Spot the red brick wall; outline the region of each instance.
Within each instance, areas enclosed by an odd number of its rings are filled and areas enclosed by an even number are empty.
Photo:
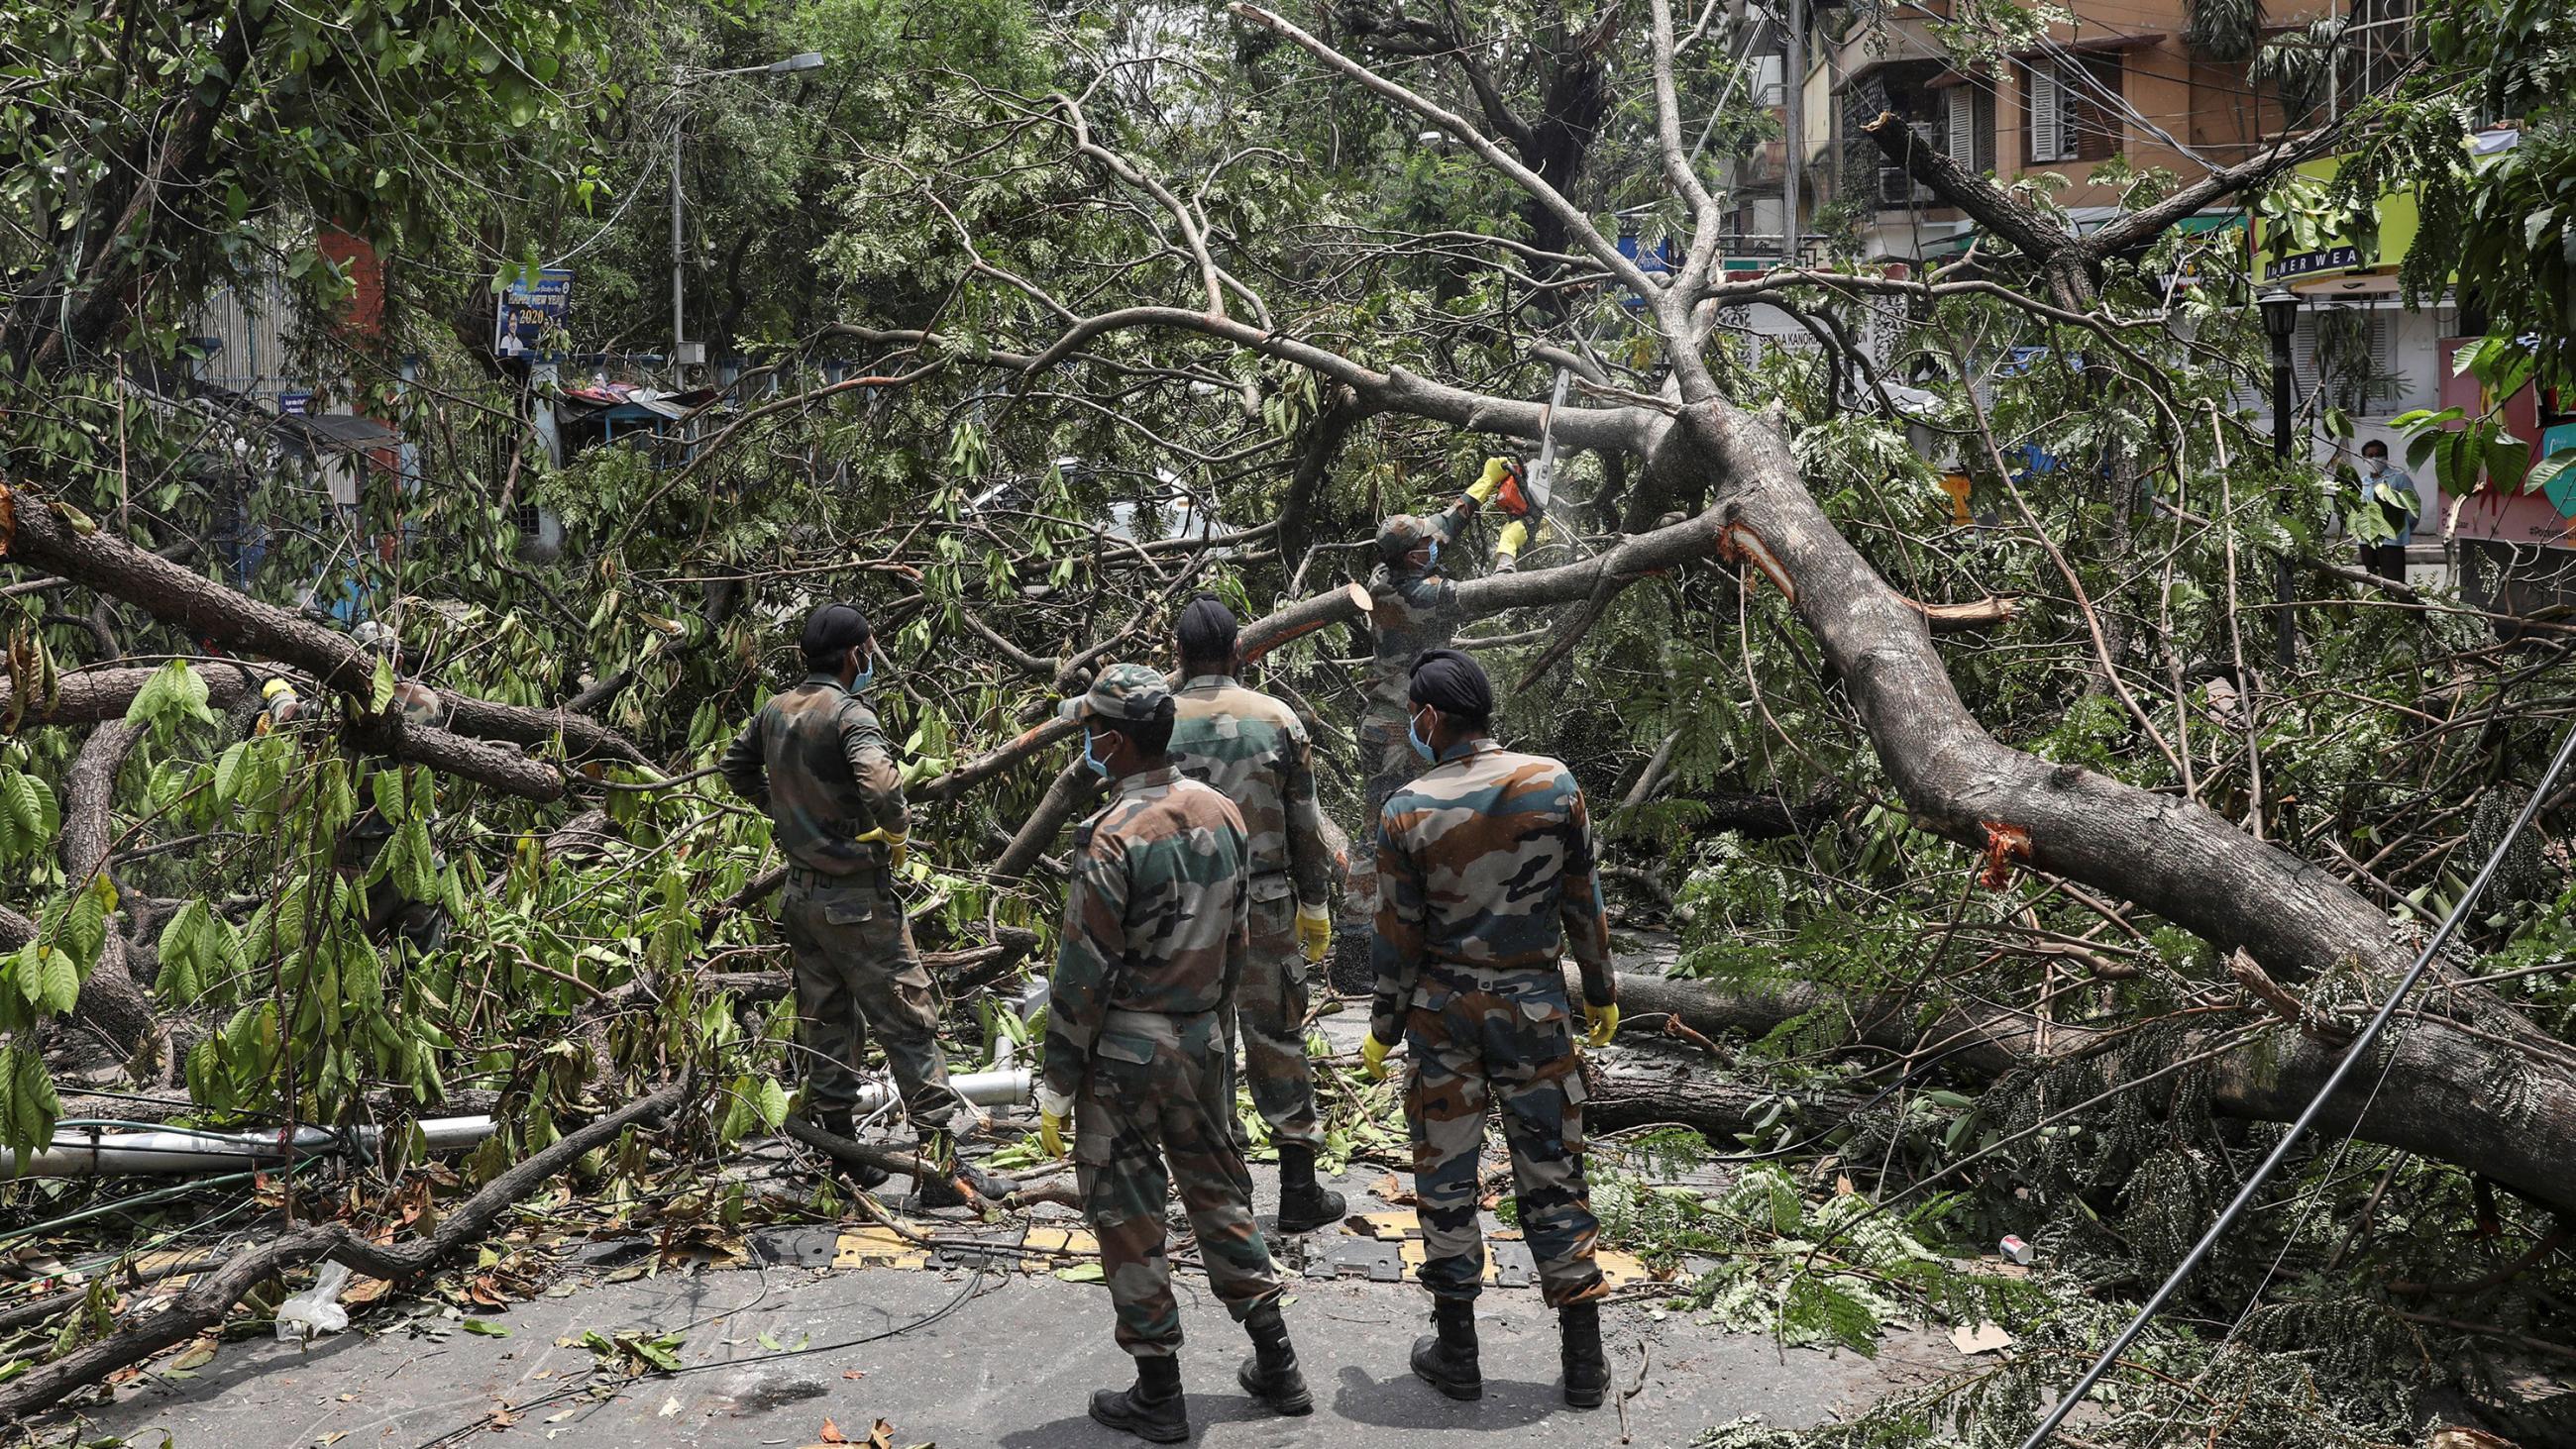
[[[382,262],[370,242],[334,227],[324,227],[317,241],[317,249],[343,271],[355,284],[341,322],[352,334],[374,339],[381,331],[384,306]]]

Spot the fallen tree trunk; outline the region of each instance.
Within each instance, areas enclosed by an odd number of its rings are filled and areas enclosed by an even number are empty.
[[[1584,1112],[1587,1134],[1673,1124],[1698,1130],[1724,1151],[1741,1135],[1757,1131],[1764,1116],[1787,1100],[1786,1120],[1822,1132],[1837,1123],[1857,1120],[1870,1099],[1842,1092],[1792,1094],[1689,1071],[1630,1061],[1590,1076]]]
[[[400,1283],[432,1268],[450,1253],[483,1236],[504,1211],[586,1154],[609,1143],[629,1127],[658,1121],[688,1099],[693,1089],[686,1082],[670,1084],[564,1136],[492,1180],[446,1216],[430,1236],[399,1247],[382,1246],[341,1222],[291,1228],[255,1249],[239,1254],[193,1285],[173,1303],[126,1324],[105,1337],[0,1386],[0,1422],[19,1424],[78,1390],[215,1326],[260,1283],[295,1268],[328,1258],[369,1276]]]
[[[142,736],[142,728],[119,720],[97,726],[65,774],[58,853],[65,880],[76,891],[106,868],[113,841],[111,810],[116,782],[125,761]],[[121,911],[109,912],[99,955],[82,985],[68,1024],[95,1034],[122,1062],[134,1059],[160,1037],[160,1017],[152,999],[132,968]]]
[[[2318,1119],[2321,1138],[2345,1134],[2453,1164],[2561,1209],[2576,1210],[2576,1177],[2565,1166],[2576,1159],[2576,1068],[2568,1051],[2515,1053],[2503,1064],[2512,1090],[2498,1089],[2499,1052],[2494,1042],[2449,1020],[2420,1015],[2406,1019]],[[1930,1066],[1956,1079],[1983,1083],[2013,1071],[2069,1065],[2115,1047],[2124,1034],[2103,1027],[2050,1023],[2019,1013],[1979,1014],[1953,1006],[1935,1011],[1895,997],[1849,998],[1801,983],[1733,990],[1690,981],[1622,974],[1619,989],[1627,1020],[1668,1013],[1704,1036],[1759,1035],[1811,1012],[1836,1012],[1854,1040],[1910,1066]],[[2242,1012],[2213,1016],[2159,1053],[2163,1063],[2214,1052],[2205,1066],[2213,1112],[2242,1120],[2288,1123],[2314,1098],[2344,1048],[2285,1021],[2232,1048],[2228,1040],[2268,1006],[2249,1001]]]
[[[350,637],[208,579],[97,527],[59,513],[46,499],[21,491],[0,491],[13,525],[0,540],[0,556],[25,566],[46,568],[89,588],[127,601],[205,640],[300,670],[326,689],[362,701],[372,693],[376,661]],[[482,742],[486,739],[524,745],[562,740],[569,754],[648,763],[641,751],[614,731],[582,715],[506,705],[444,692],[450,722],[462,733],[406,727],[396,709],[354,718],[351,734],[362,747],[425,764],[518,795],[546,801],[565,790],[561,771]]]

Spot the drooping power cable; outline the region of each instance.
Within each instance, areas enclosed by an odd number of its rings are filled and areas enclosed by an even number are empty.
[[[2531,823],[2576,751],[2576,728],[2571,728],[2544,776],[2463,895],[2439,923],[2398,985],[2345,1051],[2318,1092],[2224,1210],[2142,1308],[2024,1440],[2020,1449],[2039,1449],[2108,1372],[2249,1207],[2253,1199],[2304,1136],[2356,1066],[2370,1054],[2375,1043],[2457,927],[2484,892],[2512,845]]]

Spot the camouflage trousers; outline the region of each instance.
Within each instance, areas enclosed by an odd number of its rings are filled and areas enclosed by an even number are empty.
[[[1325,1139],[1316,1107],[1305,1025],[1310,1003],[1309,967],[1295,934],[1296,899],[1291,889],[1273,899],[1252,901],[1249,911],[1251,941],[1246,970],[1238,983],[1233,1012],[1226,1021],[1228,1065],[1232,1067],[1239,1037],[1241,1075],[1248,1081],[1255,1108],[1277,1141],[1321,1148]],[[1287,887],[1285,876],[1263,878]],[[1234,1101],[1230,1078],[1225,1101]],[[1256,895],[1265,881],[1255,880]]]
[[[1373,707],[1363,714],[1357,736],[1359,765],[1368,771],[1366,813],[1361,834],[1354,840],[1354,849],[1362,859],[1372,859],[1379,818],[1387,798],[1417,777],[1425,764],[1409,743],[1410,720],[1401,713],[1383,713]]]
[[[1172,1356],[1183,1340],[1178,1308],[1170,1283],[1164,1207],[1175,1185],[1217,1297],[1239,1322],[1283,1292],[1269,1251],[1253,1219],[1250,1177],[1236,1144],[1217,1012],[1178,1016],[1112,1010],[1104,1021],[1075,1104],[1073,1153],[1084,1214],[1099,1243],[1120,1346],[1136,1358]]]
[[[871,1026],[884,1049],[907,1115],[919,1133],[942,1129],[962,1134],[974,1130],[975,1116],[948,1087],[947,1069],[937,1038],[937,1012],[931,980],[912,943],[902,903],[883,868],[837,877],[791,866],[782,898],[781,923],[795,956],[794,984],[809,1106],[818,1112],[850,1108],[856,1100]]]
[[[1593,1255],[1598,1223],[1590,1208],[1585,1174],[1581,1109],[1585,1088],[1575,1053],[1569,1003],[1562,979],[1553,973],[1503,972],[1481,981],[1454,968],[1436,982],[1428,966],[1408,1019],[1409,1066],[1407,1112],[1413,1145],[1417,1211],[1426,1244],[1420,1279],[1437,1298],[1473,1299],[1481,1290],[1486,1258],[1478,1217],[1480,1164],[1489,1110],[1498,1106],[1510,1154],[1520,1223],[1550,1307],[1602,1297],[1607,1291]]]

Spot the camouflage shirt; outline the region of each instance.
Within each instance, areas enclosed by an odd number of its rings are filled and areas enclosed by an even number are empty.
[[[1287,704],[1220,674],[1192,677],[1174,697],[1177,712],[1169,750],[1182,773],[1218,789],[1239,809],[1246,832],[1248,873],[1261,900],[1267,878],[1286,875],[1301,902],[1319,906],[1328,900],[1333,867],[1317,804],[1309,734]]]
[[[1115,1010],[1181,1016],[1215,1011],[1229,1001],[1249,954],[1246,838],[1241,815],[1222,794],[1168,766],[1125,776],[1107,806],[1076,829],[1072,879],[1067,892],[1046,1037],[1044,1075],[1047,1088],[1070,1096],[1078,1089],[1095,1046],[1109,1051],[1103,1024]]]
[[[1404,562],[1377,567],[1369,581],[1373,651],[1365,692],[1368,713],[1385,717],[1405,714],[1412,665],[1423,651],[1449,646],[1459,623],[1455,583],[1439,568],[1427,572]],[[1443,552],[1451,548],[1477,510],[1475,500],[1464,496],[1427,521]]]
[[[898,834],[909,827],[899,774],[875,714],[832,675],[816,673],[769,701],[726,750],[719,768],[733,790],[765,811],[773,822],[775,842],[791,863],[829,875],[847,875],[885,862],[885,847],[854,839],[879,828]]]
[[[1615,1000],[1606,917],[1584,797],[1569,771],[1554,759],[1506,751],[1488,737],[1461,744],[1387,799],[1379,824],[1377,855],[1380,899],[1371,956],[1377,977],[1371,1029],[1384,1041],[1395,1041],[1424,984],[1474,984],[1506,972],[1559,972],[1559,952],[1569,947],[1581,971],[1585,1001],[1601,1006]]]

